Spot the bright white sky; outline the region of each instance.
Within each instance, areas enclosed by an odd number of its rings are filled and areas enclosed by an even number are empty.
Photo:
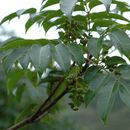
[[[13,20],[9,23],[7,22],[4,24],[3,25],[6,29],[7,30],[12,30],[16,32],[17,36],[27,38],[41,38],[45,37],[44,31],[42,29],[35,25],[28,31],[26,35],[25,34],[25,30],[24,26],[26,21],[28,17],[27,14],[26,16],[22,16],[20,20],[17,19],[17,18]],[[20,9],[25,9],[33,7],[38,9],[39,11],[41,4],[42,0],[0,0],[0,20],[5,16],[16,11]],[[50,30],[48,34],[47,36],[46,34],[46,38],[55,38],[57,36],[55,32],[54,34],[54,30]],[[130,0],[122,0],[128,2],[130,3]]]
[[[25,9],[33,7],[38,9],[39,11],[41,3],[42,0],[0,0],[0,20],[5,16],[16,11],[20,9]],[[22,16],[20,20],[17,19],[17,18],[13,20],[9,23],[7,22],[2,25],[7,29],[5,30],[14,30],[18,36],[28,38],[43,38],[44,34],[44,31],[42,29],[35,25],[36,26],[32,26],[32,28],[28,31],[26,35],[25,34],[25,30],[24,26],[26,21],[28,17],[27,14],[26,16]]]

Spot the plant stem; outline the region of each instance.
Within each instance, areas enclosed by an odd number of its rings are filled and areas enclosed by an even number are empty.
[[[31,116],[26,118],[20,122],[7,129],[8,130],[16,130],[25,126],[32,123],[37,121],[39,120],[46,115],[49,111],[62,97],[68,92],[68,88],[65,89],[60,95],[56,97],[53,101],[49,102],[55,93],[57,89],[58,89],[61,84],[62,82],[63,84],[64,79],[61,79],[53,91],[53,92],[44,102],[35,113]]]

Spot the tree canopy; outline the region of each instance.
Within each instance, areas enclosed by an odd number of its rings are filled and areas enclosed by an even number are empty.
[[[25,126],[30,123],[34,123],[43,119],[49,114],[59,110],[58,101],[64,97],[68,97],[67,100],[69,106],[76,112],[82,104],[87,107],[95,99],[97,103],[97,110],[104,123],[106,123],[108,116],[117,97],[125,103],[130,108],[130,67],[129,63],[130,57],[130,39],[129,35],[130,25],[130,19],[124,16],[125,14],[130,12],[130,6],[125,2],[117,0],[43,0],[41,4],[41,8],[39,11],[34,8],[24,9],[19,10],[4,17],[0,24],[2,24],[17,17],[20,18],[22,15],[29,14],[29,17],[25,25],[26,33],[34,24],[38,24],[47,33],[52,28],[54,28],[59,37],[56,39],[26,39],[18,37],[13,37],[3,42],[0,48],[0,59],[4,77],[5,85],[7,90],[8,96],[13,96],[17,101],[14,103],[24,105],[24,110],[16,118],[16,122],[13,126],[8,128],[7,130],[16,130]]]

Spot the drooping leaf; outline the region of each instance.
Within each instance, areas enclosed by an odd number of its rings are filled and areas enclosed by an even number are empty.
[[[87,89],[87,93],[86,91],[84,99],[85,103],[86,108],[87,107],[93,99],[94,98],[96,94],[94,90],[89,89],[88,91]]]
[[[89,8],[91,9],[101,4],[102,4],[100,0],[92,0],[90,1],[89,2]]]
[[[16,85],[18,82],[22,77],[24,73],[22,70],[17,70],[17,71],[13,73],[9,78],[8,76],[7,83],[7,89],[9,95],[12,91],[16,86]]]
[[[122,58],[118,56],[113,56],[111,57],[107,57],[105,60],[105,64],[109,66],[110,65],[111,66],[112,65],[125,64],[126,64],[126,61]]]
[[[2,24],[7,21],[10,20],[11,20],[16,17],[17,17],[17,14],[15,13],[13,13],[9,15],[4,18],[3,19],[0,24]]]
[[[97,66],[92,66],[90,67],[86,70],[84,75],[84,79],[89,88],[94,89],[97,91],[100,87],[102,83],[107,75],[101,72],[101,68]]]
[[[122,65],[118,66],[115,70],[117,71],[115,72],[118,72],[123,79],[130,79],[130,65]]]
[[[96,66],[92,66],[88,68],[85,72],[84,76],[84,80],[88,83],[90,83],[93,78],[96,74],[100,72],[100,68]]]
[[[32,40],[34,39],[28,39],[16,38],[12,38],[10,39],[5,41],[3,45],[0,49],[3,50],[5,50],[17,48],[27,46],[31,46],[36,44],[41,45],[47,45],[49,43],[56,44],[58,43],[54,40],[40,39]]]
[[[32,86],[37,87],[38,85],[39,80],[38,73],[34,71],[29,71],[27,70],[23,73],[25,73],[25,75],[30,82],[31,82]]]
[[[66,20],[65,16],[61,16],[63,17],[60,17],[53,21],[49,20],[50,21],[43,21],[42,25],[45,31],[46,32],[53,27],[57,27],[62,25],[65,21]]]
[[[38,23],[37,24],[42,21],[43,21],[44,17],[39,14],[40,15],[34,15],[30,17],[27,21],[25,25],[25,27],[26,33],[34,24]]]
[[[104,44],[108,49],[112,47],[112,44],[111,40],[104,40],[103,42],[103,46]]]
[[[122,65],[120,66],[115,70],[120,73],[120,77],[118,78],[119,86],[119,94],[122,101],[129,107],[130,107],[130,101],[129,103],[130,97],[130,87],[129,89],[130,83],[130,66],[128,65]]]
[[[86,22],[86,18],[84,16],[80,15],[76,15],[71,17],[76,21],[84,23]]]
[[[23,84],[19,86],[18,86],[16,90],[16,98],[18,102],[20,102],[24,92],[26,86],[27,85]]]
[[[92,38],[88,41],[87,45],[88,43],[88,49],[89,53],[95,57],[95,58],[99,58],[99,55],[102,47],[102,43],[100,39],[96,38]]]
[[[34,66],[37,70],[41,71],[45,70],[50,61],[51,56],[50,47],[49,45],[43,46],[33,45],[35,46],[32,46],[30,53],[30,57],[32,62]]]
[[[60,0],[60,7],[62,11],[67,15],[65,16],[71,17],[72,12],[77,1],[78,0],[70,0],[72,1],[68,0]]]
[[[34,8],[30,8],[28,9],[23,9],[19,10],[16,12],[17,16],[20,16],[24,14],[32,14],[36,13],[36,9]]]
[[[59,3],[60,0],[47,0],[45,4],[42,5],[41,10],[43,10],[45,8],[56,4]]]
[[[70,52],[72,56],[74,61],[79,65],[81,66],[83,64],[84,60],[83,53],[80,47],[81,46],[73,43],[71,44],[69,44],[68,47]]]
[[[57,21],[59,21],[57,20],[51,20],[55,18],[58,19],[56,18],[61,18],[62,13],[63,14],[61,10],[46,10],[42,12],[41,12],[38,14],[31,16],[28,20],[25,25],[26,31],[27,32],[30,27],[34,24],[36,24],[36,23],[40,25],[42,22],[43,27],[45,28],[49,28],[49,25],[50,24],[53,24],[51,25],[50,26],[54,26],[55,24],[55,26],[59,23],[58,22],[57,23],[56,25],[56,21]],[[48,24],[46,23],[50,23]]]
[[[127,2],[123,1],[119,1],[115,0],[111,2],[114,4],[116,4],[116,5],[119,11],[120,10],[123,14],[123,12],[128,11],[129,11],[129,4],[128,6]]]
[[[97,108],[102,119],[104,123],[106,123],[108,115],[111,110],[115,96],[114,91],[113,93],[114,86],[116,82],[116,80],[112,77],[114,76],[108,75],[104,80],[101,86],[101,89],[99,90],[97,102]]]
[[[19,17],[24,14],[31,14],[36,13],[36,9],[34,8],[29,8],[31,9],[26,9],[18,10],[18,11],[13,13],[9,15],[4,18],[3,19],[0,23],[1,24],[2,24],[7,21],[9,20],[9,21],[16,17]]]
[[[106,19],[110,20],[114,19],[118,20],[116,19],[122,20],[128,22],[129,22],[129,20],[123,16],[119,14],[112,13],[108,13],[105,11],[101,12],[95,12],[90,14],[90,18],[93,20],[100,19],[105,20]]]
[[[62,13],[63,14],[61,10],[47,10],[49,11],[45,11],[46,15],[44,21],[48,21],[54,18],[61,17],[62,17]],[[45,15],[44,13],[43,15]]]
[[[130,39],[126,33],[122,30],[115,30],[110,33],[110,37],[114,46],[120,51],[120,53],[124,54],[127,58],[130,58]]]
[[[22,69],[27,69],[30,61],[29,52],[29,50],[26,54],[22,54],[24,55],[19,59],[20,65],[24,68]]]
[[[54,57],[56,61],[60,66],[63,71],[67,71],[69,69],[70,65],[71,56],[69,51],[67,47],[63,44],[58,44],[55,48],[55,53]]]
[[[117,22],[109,19],[108,20],[106,19],[96,19],[95,21],[94,19],[94,23],[92,29],[92,30],[96,30],[97,32],[97,27],[110,27],[114,25],[117,25]]]
[[[79,4],[76,4],[73,11],[85,11],[85,9],[83,5],[81,4],[77,5]]]
[[[3,59],[3,63],[5,71],[8,73],[12,68],[14,63],[20,59],[26,52],[28,49],[29,48],[21,48],[19,49],[15,49],[8,55]]]
[[[129,107],[130,107],[130,89],[126,86],[120,85],[119,91],[120,89],[119,93],[120,97],[125,104]]]

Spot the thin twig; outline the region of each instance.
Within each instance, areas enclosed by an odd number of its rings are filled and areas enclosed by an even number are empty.
[[[64,79],[65,78],[62,78],[55,87],[53,91],[49,97],[42,103],[44,104],[41,104],[41,105],[37,111],[32,115],[32,120],[35,119],[35,118],[41,111],[44,107],[45,105],[46,107],[46,105],[51,99],[55,94],[55,93],[61,84],[63,83]]]
[[[60,95],[56,97],[52,103],[48,104],[49,105],[45,107],[39,114],[37,119],[35,120],[37,121],[44,117],[45,116],[45,112],[49,113],[46,111],[48,111],[62,98],[66,93],[67,95],[67,93],[69,90],[67,87]]]
[[[27,118],[22,121],[18,123],[7,129],[8,130],[16,130],[23,127],[24,126],[30,123],[30,118]]]
[[[64,92],[62,93],[57,97],[55,97],[57,98],[53,100],[55,101],[53,101],[48,104],[48,103],[54,95],[56,91],[63,82],[64,80],[64,78],[60,80],[59,83],[58,83],[53,91],[53,93],[51,93],[51,94],[44,102],[39,108],[32,116],[28,117],[22,121],[18,123],[7,129],[8,130],[16,130],[25,126],[28,124],[38,121],[40,118],[41,120],[41,115],[42,117],[46,115],[49,111],[58,101],[59,100],[68,92],[66,90],[62,91]]]

